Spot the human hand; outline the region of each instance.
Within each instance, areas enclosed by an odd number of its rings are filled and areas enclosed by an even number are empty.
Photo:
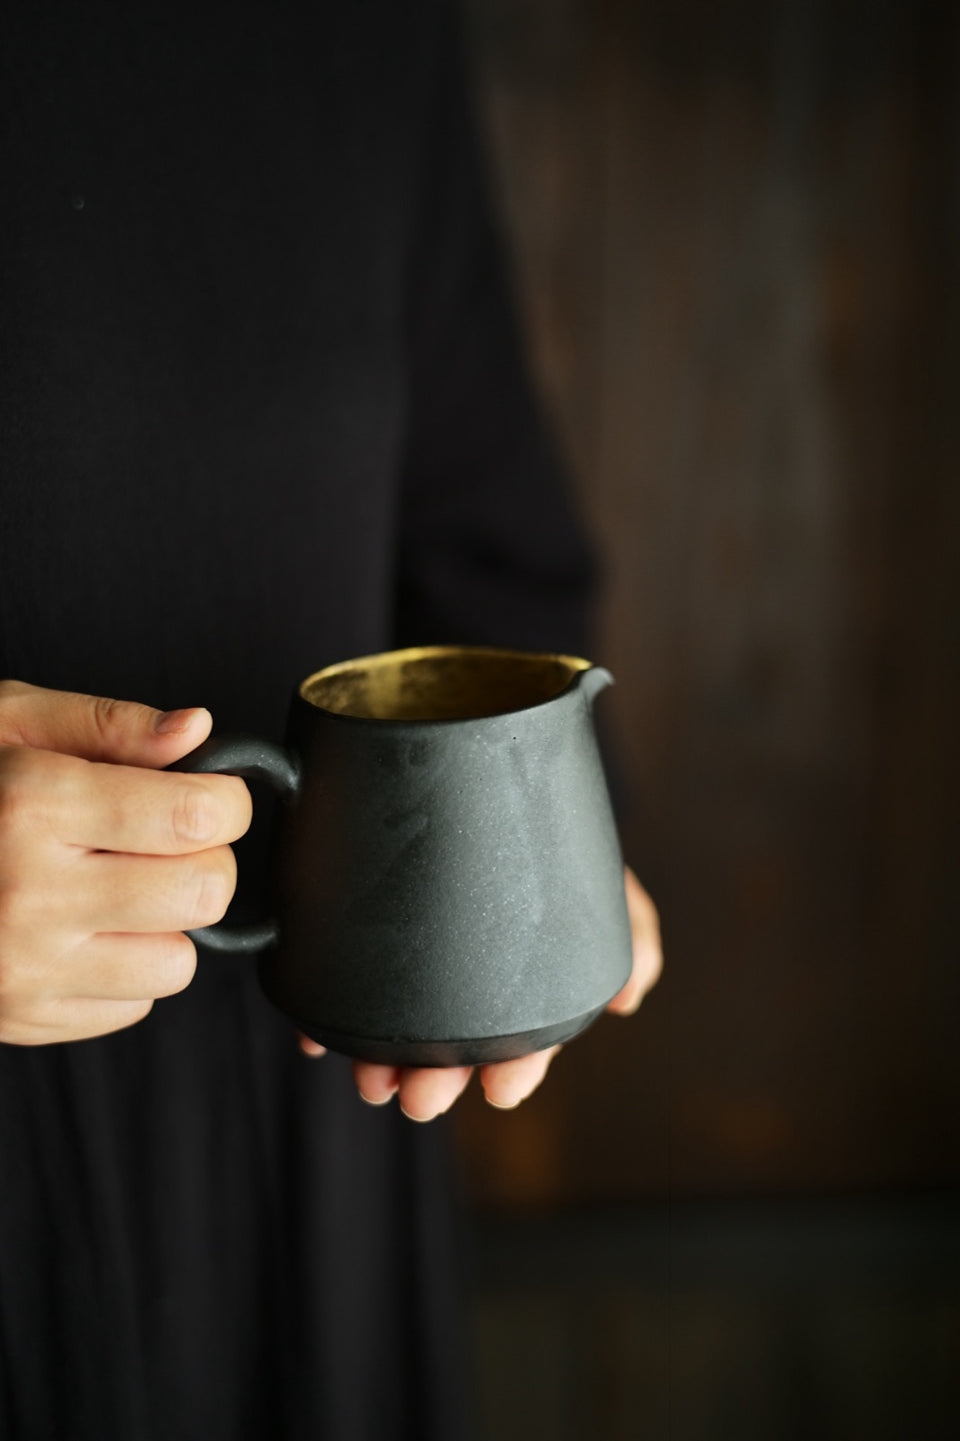
[[[1,681],[0,686],[0,1042],[33,1045],[98,1036],[129,1026],[147,1015],[156,999],[182,991],[194,977],[195,947],[183,931],[221,920],[235,889],[236,867],[230,844],[247,830],[252,811],[245,783],[234,777],[164,773],[162,769],[194,749],[211,731],[211,716],[200,707],[164,714],[145,706]]]
[[[444,1068],[399,1068],[357,1060],[353,1062],[354,1078],[362,1099],[373,1105],[384,1105],[397,1093],[403,1114],[416,1121],[429,1121],[450,1108],[466,1087],[475,1068],[467,1066]],[[653,902],[630,868],[625,869],[626,898],[633,942],[633,966],[630,978],[606,1008],[618,1016],[635,1013],[647,991],[656,983],[663,966],[658,914]],[[555,1054],[562,1048],[558,1045],[525,1057],[480,1067],[480,1079],[487,1101],[499,1109],[511,1109],[529,1096],[541,1083]],[[306,1056],[321,1056],[325,1049],[303,1035],[299,1043]]]

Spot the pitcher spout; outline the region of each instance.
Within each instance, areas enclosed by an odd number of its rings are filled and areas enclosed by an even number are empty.
[[[578,686],[591,704],[599,693],[608,686],[614,684],[614,679],[611,673],[603,667],[594,665],[583,671],[578,678]]]

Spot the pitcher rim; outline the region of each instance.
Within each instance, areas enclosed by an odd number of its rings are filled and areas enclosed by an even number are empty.
[[[447,643],[405,647],[353,657],[321,667],[296,685],[295,697],[312,710],[338,721],[380,726],[454,726],[496,720],[522,715],[560,700],[577,688],[583,676],[590,671],[606,671],[595,663],[582,657],[560,652],[528,650],[491,646]],[[308,698],[307,689],[319,680],[360,666],[464,654],[494,657],[510,660],[535,660],[562,664],[570,670],[569,678],[559,691],[523,706],[473,715],[438,717],[382,717],[358,715],[330,709]]]

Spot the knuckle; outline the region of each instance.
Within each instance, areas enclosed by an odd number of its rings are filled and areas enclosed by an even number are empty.
[[[0,743],[18,746],[24,745],[22,724],[23,712],[23,702],[36,688],[24,682],[9,678],[5,678],[0,681]]]
[[[195,868],[194,876],[193,919],[191,928],[213,924],[223,919],[234,892],[236,880],[236,868],[232,853],[227,846],[206,856],[203,863]]]
[[[193,782],[182,785],[179,789],[172,810],[172,822],[174,837],[178,843],[194,844],[209,841],[216,835],[220,822],[219,808],[214,797],[206,786],[200,783]]]
[[[125,714],[127,708],[124,702],[108,697],[93,697],[93,721],[97,732],[103,741],[108,741],[115,737],[118,730],[122,728]]]
[[[5,729],[9,724],[15,735],[17,732],[16,719],[20,701],[27,695],[35,689],[30,684],[11,678],[2,678],[0,682],[0,721]]]
[[[0,755],[0,828],[20,828],[26,814],[35,805],[36,795],[35,781],[37,765],[34,752],[24,747],[8,747]]]
[[[187,988],[193,979],[197,964],[196,949],[190,938],[178,932],[170,936],[158,959],[153,990],[154,997],[159,998],[174,995]]]
[[[16,1007],[7,1007],[7,1017],[19,1030],[41,1035],[48,1039],[60,1039],[56,1032],[61,1032],[71,1016],[71,1004],[63,998],[41,994],[34,994],[26,1005],[22,1003]]]
[[[0,845],[7,843],[21,844],[25,837],[34,835],[41,830],[50,830],[58,814],[69,801],[74,767],[85,763],[53,752],[33,750],[23,746],[0,749]]]
[[[25,930],[31,930],[37,919],[37,907],[32,902],[31,888],[12,869],[7,868],[3,883],[0,887],[0,934],[12,935]],[[0,962],[0,976],[9,975],[9,965]]]

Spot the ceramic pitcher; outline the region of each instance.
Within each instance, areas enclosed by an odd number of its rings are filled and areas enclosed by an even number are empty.
[[[381,654],[331,665],[306,678],[293,693],[285,747],[247,736],[212,738],[175,767],[266,779],[282,797],[272,845],[273,917],[259,925],[217,925],[191,933],[201,946],[259,954],[259,977],[266,995],[316,1041],[344,1054],[397,1065],[436,1066],[506,1060],[569,1039],[590,1023],[628,979],[632,959],[621,853],[593,723],[593,699],[613,679],[607,671],[575,656],[438,645]]]

